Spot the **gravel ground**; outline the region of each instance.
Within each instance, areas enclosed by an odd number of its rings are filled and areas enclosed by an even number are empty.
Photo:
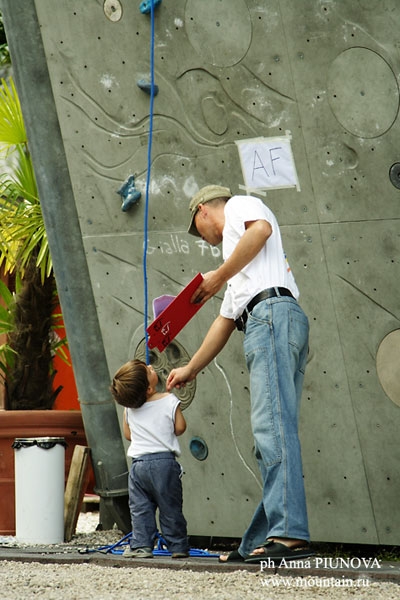
[[[311,600],[324,598],[331,600],[373,598],[377,600],[397,600],[400,595],[400,586],[394,583],[363,580],[356,581],[342,578],[292,577],[273,575],[266,576],[259,572],[251,572],[240,570],[224,573],[144,567],[128,568],[105,567],[92,564],[70,565],[30,563],[14,561],[0,561],[0,599],[5,600],[29,600],[33,599],[54,600],[149,600],[244,600],[262,599],[269,600],[282,598]],[[76,535],[68,545],[95,547],[115,543],[123,536],[117,531],[95,531],[98,521],[98,513],[80,513]]]
[[[275,576],[262,577],[245,571],[218,574],[206,572],[181,571],[140,567],[116,569],[91,565],[43,565],[12,562],[0,562],[1,598],[7,600],[29,600],[38,598],[49,600],[84,600],[88,599],[105,600],[200,600],[204,599],[231,600],[270,600],[283,597],[293,599],[358,599],[371,598],[378,600],[399,600],[399,586],[391,583],[371,583],[368,587],[358,588],[354,586],[335,588],[332,581],[326,587],[323,579],[309,578],[300,579]]]
[[[0,578],[1,584],[0,597],[5,600],[29,600],[38,598],[48,600],[84,600],[88,599],[105,600],[214,600],[270,600],[283,597],[293,600],[302,599],[306,600],[323,598],[338,600],[351,598],[355,600],[370,598],[377,600],[399,600],[399,585],[392,583],[371,583],[367,586],[358,587],[356,582],[349,580],[334,580],[310,577],[302,578],[293,578],[276,575],[263,576],[240,570],[228,573],[195,572],[188,570],[174,570],[138,567],[134,568],[112,568],[93,565],[55,565],[1,561],[0,566]]]

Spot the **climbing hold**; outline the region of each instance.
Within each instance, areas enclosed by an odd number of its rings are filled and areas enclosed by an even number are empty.
[[[140,5],[140,12],[143,14],[147,14],[151,12],[151,4],[152,0],[143,0]],[[153,0],[153,5],[155,9],[160,3],[161,5],[161,0]]]
[[[123,200],[122,205],[122,211],[124,212],[128,211],[131,207],[133,205],[140,199],[141,195],[140,191],[136,190],[135,186],[134,175],[130,175],[117,191],[117,193],[121,196]]]
[[[398,189],[400,189],[400,163],[398,162],[393,164],[390,168],[389,175],[392,185]]]
[[[208,447],[206,443],[202,438],[198,437],[194,437],[190,440],[189,447],[191,453],[197,460],[202,461],[206,459],[208,455]]]
[[[137,82],[138,87],[148,94],[151,95],[151,83],[143,79],[142,79]],[[153,84],[153,93],[155,97],[158,93],[159,89],[157,85]]]

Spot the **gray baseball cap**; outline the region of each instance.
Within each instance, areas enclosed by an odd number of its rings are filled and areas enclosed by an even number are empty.
[[[189,205],[189,209],[191,213],[191,217],[188,232],[189,233],[198,237],[200,236],[194,223],[194,219],[197,213],[200,204],[204,204],[212,200],[219,198],[230,198],[232,194],[229,188],[213,184],[201,188],[192,198]]]

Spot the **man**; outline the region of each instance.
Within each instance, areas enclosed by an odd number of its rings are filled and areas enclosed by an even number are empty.
[[[242,539],[239,549],[219,558],[221,562],[234,561],[258,562],[269,558],[274,560],[304,558],[313,554],[308,545],[309,536],[298,428],[299,407],[308,347],[308,319],[297,302],[299,293],[283,249],[279,227],[275,217],[260,199],[250,196],[233,196],[228,188],[217,185],[203,187],[192,199],[190,205],[191,216],[189,233],[199,236],[212,245],[222,244],[224,263],[214,271],[206,273],[203,281],[193,295],[191,301],[204,303],[227,284],[219,315],[212,324],[200,347],[186,366],[172,370],[167,380],[167,390],[178,387],[193,379],[223,348],[236,327],[244,333],[243,347],[250,376],[251,421],[255,450],[263,482],[263,497]]]

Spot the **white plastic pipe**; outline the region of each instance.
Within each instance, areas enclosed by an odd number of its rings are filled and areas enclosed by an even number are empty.
[[[65,453],[64,438],[26,438],[15,440],[14,445],[15,469],[15,489],[16,539],[20,542],[36,544],[50,544],[64,542],[64,509]]]

